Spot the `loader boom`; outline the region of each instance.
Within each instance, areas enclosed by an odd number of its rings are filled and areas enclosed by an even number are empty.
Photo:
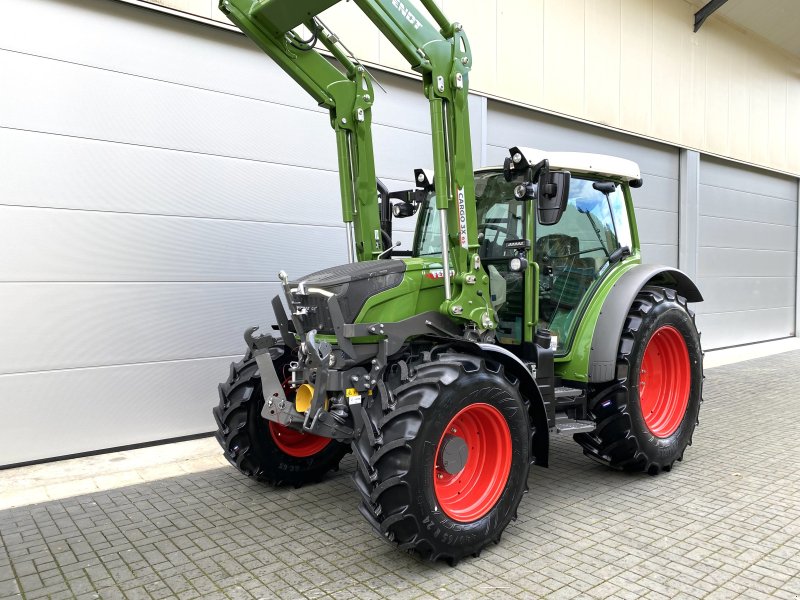
[[[489,303],[488,277],[481,267],[478,248],[474,185],[468,110],[468,75],[471,65],[469,44],[460,24],[449,22],[433,0],[419,0],[439,28],[414,7],[398,0],[355,0],[355,4],[387,38],[422,77],[424,94],[429,101],[435,178],[436,199],[442,239],[445,299],[439,310],[454,320],[483,330],[495,328],[495,315]],[[371,123],[371,109],[374,99],[371,78],[365,69],[347,54],[336,36],[323,25],[316,16],[340,0],[221,0],[220,9],[249,37],[320,104],[329,109],[331,124],[336,134],[342,213],[348,236],[348,256],[351,262],[377,259],[390,243],[381,233]],[[341,71],[314,48],[317,40],[339,62]],[[305,41],[295,29],[304,25],[312,36]]]

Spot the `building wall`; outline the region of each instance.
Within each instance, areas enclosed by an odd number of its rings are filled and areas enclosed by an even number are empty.
[[[438,0],[447,16],[464,24],[471,43],[475,65],[469,80],[473,91],[660,140],[675,145],[795,174],[800,171],[800,59],[715,16],[708,20],[697,34],[693,32],[695,5],[683,0]],[[321,16],[361,60],[408,72],[404,58],[385,40],[352,3],[341,2]],[[217,22],[228,22],[216,7],[216,0],[153,0],[158,5],[173,7]]]
[[[0,465],[213,430],[211,407],[216,401],[216,386],[245,349],[242,334],[247,327],[272,321],[269,300],[278,292],[277,271],[298,275],[346,261],[344,228],[340,220],[334,136],[327,115],[242,36],[108,0],[28,0],[15,8],[15,20],[0,19],[0,257],[0,409],[5,425],[0,441]],[[427,107],[415,81],[388,76],[387,93],[373,116],[379,175],[391,189],[410,188],[414,168],[431,164]],[[410,243],[413,221],[397,222],[399,237]]]
[[[0,405],[5,425],[0,441],[0,465],[211,431],[217,383],[242,353],[244,328],[272,321],[268,300],[276,293],[279,268],[298,275],[345,261],[344,234],[340,219],[334,141],[327,115],[242,35],[110,0],[28,0],[14,4],[14,19],[0,19],[0,266]],[[700,266],[688,270],[717,291],[704,308],[710,320],[716,303],[731,300],[716,279],[730,276],[707,268],[716,264],[713,217],[729,208],[715,189],[732,188],[735,201],[730,221],[740,240],[758,234],[769,244],[779,231],[785,244],[769,259],[780,262],[782,316],[790,315],[791,261],[797,259],[788,224],[796,214],[797,180],[789,178],[695,156],[695,186],[688,186],[684,149],[475,95],[470,98],[475,165],[499,162],[509,145],[605,152],[637,160],[645,174],[645,187],[636,191],[635,203],[647,261],[683,266],[688,253]],[[374,113],[378,175],[393,189],[409,188],[413,168],[431,165],[428,108],[414,79],[380,73],[387,94],[379,93]],[[707,348],[793,334],[792,325],[783,317],[778,326],[738,336],[726,323],[704,339]],[[399,236],[408,247],[414,222],[410,219],[396,223]],[[686,223],[695,222],[695,240],[687,242]],[[771,309],[772,293],[756,300]],[[752,263],[756,275],[769,275]],[[744,244],[744,253],[761,248]]]

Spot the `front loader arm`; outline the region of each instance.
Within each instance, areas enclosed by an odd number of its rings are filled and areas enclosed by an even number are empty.
[[[468,111],[468,77],[471,61],[468,41],[460,25],[448,21],[433,0],[419,0],[438,25],[438,29],[413,5],[395,0],[354,0],[356,4],[399,51],[414,69],[422,75],[424,92],[430,104],[436,195],[442,235],[445,299],[440,310],[449,317],[484,330],[495,328],[494,312],[491,308],[487,276],[481,267],[478,252],[475,198]],[[335,36],[315,17],[340,0],[221,0],[220,9],[321,105],[328,108],[336,135],[343,219],[348,229],[348,245],[351,261],[353,247],[358,260],[376,259],[386,246],[381,236],[371,126],[371,108],[374,98],[370,76],[362,67],[347,57]],[[345,69],[343,74],[313,47],[317,39]],[[294,30],[304,24],[313,37],[303,41]]]

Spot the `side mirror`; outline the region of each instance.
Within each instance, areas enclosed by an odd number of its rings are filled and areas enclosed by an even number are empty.
[[[554,225],[559,222],[567,205],[570,185],[570,172],[554,172],[544,169],[540,175],[537,187],[537,218],[540,225]]]

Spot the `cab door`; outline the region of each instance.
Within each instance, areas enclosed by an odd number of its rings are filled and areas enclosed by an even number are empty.
[[[625,199],[620,184],[572,175],[567,207],[558,223],[546,226],[535,223],[534,259],[539,266],[539,305],[538,326],[551,331],[557,355],[563,355],[569,352],[573,336],[587,299],[613,263],[626,255],[621,249],[627,248],[630,254],[632,243]]]
[[[476,191],[476,214],[478,227],[479,254],[490,279],[491,302],[497,314],[498,320],[497,339],[500,344],[508,346],[517,346],[523,343],[526,302],[531,302],[532,298],[526,298],[527,276],[525,272],[510,271],[509,262],[517,253],[504,247],[506,242],[525,238],[530,201],[516,199],[513,192],[515,183],[506,181],[501,172],[476,173],[475,181]]]

